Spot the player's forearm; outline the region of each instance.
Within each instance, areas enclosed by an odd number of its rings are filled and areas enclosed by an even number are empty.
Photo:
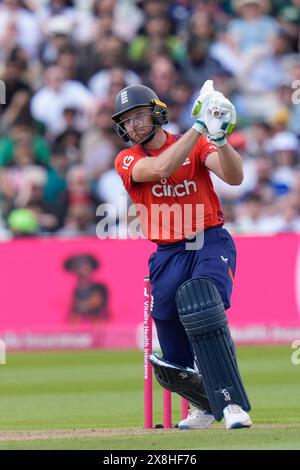
[[[226,182],[231,185],[240,185],[242,182],[244,177],[243,173],[243,169],[242,160],[239,154],[234,150],[230,144],[226,143],[226,144],[218,148],[218,152],[220,159],[220,164],[225,177]]]
[[[174,173],[182,164],[186,159],[189,154],[197,142],[201,135],[200,133],[195,131],[194,129],[190,129],[175,143],[162,152],[159,156],[153,159],[153,163],[155,171],[159,176],[161,178],[167,177]]]

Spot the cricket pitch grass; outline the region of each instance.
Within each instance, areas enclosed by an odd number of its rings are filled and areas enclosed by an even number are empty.
[[[143,357],[140,351],[91,351],[31,353],[7,353],[7,364],[0,367],[0,450],[31,449],[156,450],[247,449],[300,449],[300,365],[291,364],[292,349],[288,346],[275,347],[238,347],[238,356],[241,373],[252,404],[251,416],[255,425],[249,429],[226,431],[223,423],[218,423],[206,430],[188,431],[153,429],[143,430]],[[155,412],[154,421],[157,425],[162,422],[162,392],[155,382],[154,389]],[[173,422],[177,424],[180,414],[180,400],[173,396]]]

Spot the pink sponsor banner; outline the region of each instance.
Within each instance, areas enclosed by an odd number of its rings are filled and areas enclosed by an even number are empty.
[[[0,243],[1,268],[0,273],[1,296],[0,337],[5,340],[9,349],[48,349],[106,347],[135,348],[140,342],[140,333],[143,320],[143,281],[147,271],[148,256],[155,250],[155,245],[145,240],[100,240],[96,238],[64,239],[26,239]],[[235,237],[238,250],[238,263],[231,309],[228,315],[234,338],[240,343],[289,342],[300,338],[300,236],[293,234],[285,234],[272,237]]]
[[[296,339],[300,339],[300,238],[298,234],[291,233],[274,236],[248,237],[235,237],[238,255],[236,276],[232,299],[232,308],[227,312],[233,335],[236,341],[248,343],[281,342],[290,342]]]

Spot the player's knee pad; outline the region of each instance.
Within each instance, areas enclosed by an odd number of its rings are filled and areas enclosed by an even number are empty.
[[[205,389],[201,375],[194,370],[188,367],[183,367],[172,363],[161,358],[155,354],[150,355],[149,359],[153,367],[155,376],[160,385],[170,391],[177,393],[184,398],[185,398],[195,406],[199,407],[211,412],[211,408]]]
[[[223,409],[228,405],[233,403],[239,405],[246,411],[250,411],[250,404],[242,382],[235,358],[233,346],[223,303],[219,293],[213,282],[206,278],[188,280],[178,290],[176,296],[176,303],[180,319],[184,327],[193,347],[198,367],[202,375],[210,404],[216,420],[221,420],[223,416]]]

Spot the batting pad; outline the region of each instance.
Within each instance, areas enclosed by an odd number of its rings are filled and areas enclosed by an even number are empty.
[[[213,282],[205,278],[188,280],[178,290],[176,296],[176,303],[180,319],[184,327],[193,347],[197,365],[202,376],[215,420],[220,421],[223,417],[223,409],[230,404],[238,404],[246,411],[250,411],[250,404],[242,382],[236,361],[229,341],[230,335],[227,318],[221,297]]]
[[[195,406],[206,410],[207,411],[211,412],[211,408],[205,389],[201,375],[194,370],[188,367],[183,367],[165,360],[155,353],[149,356],[149,359],[153,367],[155,376],[160,385],[169,391],[177,393],[182,397],[186,399]]]

